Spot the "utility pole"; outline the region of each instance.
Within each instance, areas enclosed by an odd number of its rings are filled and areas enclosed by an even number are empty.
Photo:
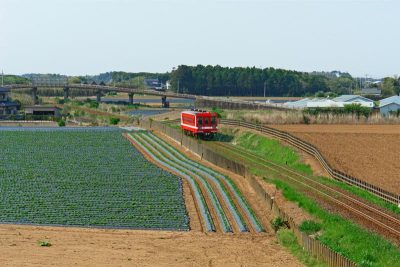
[[[266,96],[266,81],[264,81],[264,99]]]
[[[179,89],[180,85],[180,80],[178,79],[177,93],[178,95],[179,93],[179,91],[180,87]]]
[[[4,77],[3,68],[2,71],[2,88],[4,85]]]

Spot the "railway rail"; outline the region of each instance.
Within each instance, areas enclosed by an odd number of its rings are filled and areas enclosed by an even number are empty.
[[[287,167],[278,164],[251,153],[243,149],[239,148],[220,142],[216,142],[219,151],[234,151],[237,156],[244,159],[249,158],[256,160],[258,163],[268,170],[278,174],[282,177],[296,183],[302,187],[310,190],[328,199],[336,204],[365,219],[371,222],[382,229],[389,232],[399,238],[400,238],[400,219],[393,215],[372,206],[361,201],[349,194],[343,193],[342,191],[299,173]]]

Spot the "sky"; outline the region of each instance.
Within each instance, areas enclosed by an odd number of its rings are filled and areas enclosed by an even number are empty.
[[[166,72],[179,65],[204,65],[271,67],[302,71],[326,71],[339,70],[357,76],[378,78],[400,74],[400,21],[399,17],[400,1],[370,0],[347,1],[343,0],[331,1],[321,1],[215,0],[80,0],[0,0],[0,69],[9,74],[38,73],[57,73],[71,75],[96,74],[109,71],[145,72]]]

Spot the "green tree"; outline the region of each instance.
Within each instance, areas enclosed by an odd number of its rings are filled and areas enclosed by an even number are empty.
[[[394,95],[398,89],[396,86],[396,84],[398,80],[394,78],[390,77],[385,77],[383,81],[381,87],[382,92],[382,96],[386,97]]]

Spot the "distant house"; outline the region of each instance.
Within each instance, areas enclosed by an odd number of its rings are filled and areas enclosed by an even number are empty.
[[[60,118],[61,116],[61,109],[57,107],[45,106],[27,106],[29,107],[25,107],[25,113],[26,115],[37,116],[44,116],[49,117]]]
[[[359,104],[362,106],[372,108],[374,107],[374,101],[365,97],[358,95],[343,95],[333,99],[333,101],[340,103],[342,103],[342,105],[353,104]]]
[[[163,84],[157,79],[144,79],[144,83],[146,87],[150,89],[161,90],[165,90],[166,88],[167,87]]]
[[[307,108],[341,108],[343,107],[343,103],[341,102],[337,102],[330,99],[322,98],[315,98],[317,99],[313,99],[308,102],[307,103]]]
[[[363,88],[361,91],[361,95],[380,96],[381,94],[381,90],[377,88]]]
[[[380,111],[381,114],[386,116],[387,115],[391,112],[398,112],[396,111],[400,110],[400,96],[392,96],[381,100],[379,105]]]
[[[282,105],[289,108],[298,109],[303,109],[307,107],[307,103],[312,100],[308,98],[305,98],[300,100],[291,102],[291,101],[285,103]]]
[[[8,98],[9,89],[0,87],[0,115],[12,115],[17,113],[17,110],[19,106],[17,103],[11,101],[9,97]]]

